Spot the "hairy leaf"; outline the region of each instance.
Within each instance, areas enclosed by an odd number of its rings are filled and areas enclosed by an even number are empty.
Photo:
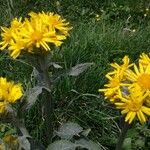
[[[70,139],[75,135],[76,135],[84,130],[83,129],[80,125],[79,125],[76,123],[68,122],[70,123],[66,123],[62,125],[58,131],[59,132],[56,132],[57,135],[63,139]]]
[[[81,140],[77,140],[75,143],[82,148],[85,148],[89,150],[102,150],[102,148],[97,144],[90,140],[88,141],[84,139],[79,139]]]
[[[68,73],[68,75],[73,76],[77,76],[81,74],[83,72],[89,67],[94,64],[92,63],[82,63],[84,64],[79,64],[71,68],[71,69]]]
[[[54,63],[51,63],[52,66],[57,69],[62,69],[63,67],[59,65],[58,64],[53,62]]]
[[[42,92],[43,87],[37,86],[33,87],[35,88],[30,89],[28,93],[27,94],[27,104],[26,108],[27,110],[31,108],[35,103],[38,97]]]
[[[58,140],[60,141],[56,141],[48,146],[47,150],[75,150],[76,146],[75,144],[69,141],[65,140]]]
[[[19,138],[18,136],[19,145],[19,149],[22,150],[20,149],[30,150],[31,148],[30,147],[30,143],[26,137],[27,136],[20,136]]]

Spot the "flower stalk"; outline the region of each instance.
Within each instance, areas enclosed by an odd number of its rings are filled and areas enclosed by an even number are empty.
[[[130,126],[131,125],[126,122],[124,122],[124,125],[119,136],[118,141],[116,145],[116,146],[115,150],[122,150],[123,143],[126,136],[128,130]]]
[[[40,85],[44,87],[44,88],[42,92],[43,111],[44,128],[45,142],[45,144],[48,144],[52,142],[53,130],[53,112],[54,108],[53,107],[53,103],[51,93],[50,91],[51,87],[51,83],[48,70],[47,56],[38,55],[37,58],[38,64],[36,68],[39,74],[39,79],[42,81],[38,81],[43,85]]]

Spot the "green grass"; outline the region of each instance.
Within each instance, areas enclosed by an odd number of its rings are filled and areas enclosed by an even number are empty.
[[[150,27],[149,23],[141,25],[136,24],[136,33],[123,31],[126,26],[125,19],[119,20],[112,22],[108,20],[103,20],[97,21],[93,19],[86,20],[82,19],[73,20],[73,14],[69,17],[69,13],[64,13],[70,20],[71,24],[73,27],[70,36],[67,41],[65,41],[61,48],[56,50],[53,55],[52,60],[61,64],[64,70],[67,70],[79,63],[91,62],[95,63],[89,69],[77,77],[61,76],[53,90],[55,105],[55,127],[57,128],[60,122],[73,121],[77,122],[85,128],[91,128],[92,130],[90,137],[94,140],[109,148],[113,147],[116,139],[117,138],[119,121],[118,117],[120,114],[110,105],[105,102],[102,94],[98,94],[98,89],[103,87],[106,82],[105,75],[110,68],[109,64],[115,61],[120,62],[124,55],[129,55],[131,61],[135,62],[142,52],[150,52]],[[32,71],[29,66],[18,61],[11,60],[5,53],[0,53],[0,76],[6,76],[13,80],[20,81],[24,84],[30,82],[30,75]],[[38,139],[42,140],[41,132],[42,128],[41,102],[38,100],[36,104],[26,115],[26,124],[31,134]],[[18,7],[13,15],[22,16],[26,15],[32,8],[37,11],[40,10],[51,10],[58,11],[52,7],[48,2],[41,1],[43,2],[38,1],[33,8],[31,4],[31,3],[22,4],[20,10],[19,7],[19,3],[14,6]],[[7,24],[10,20],[9,15],[4,13],[3,11],[0,11],[0,16],[4,16],[0,21],[1,26]],[[54,73],[62,73],[62,69],[56,70],[52,69]],[[6,4],[1,5],[4,11],[7,7]],[[38,7],[37,3],[42,4]]]

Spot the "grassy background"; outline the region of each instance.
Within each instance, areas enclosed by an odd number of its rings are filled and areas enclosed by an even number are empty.
[[[0,2],[0,26],[8,25],[13,16],[26,16],[29,11],[53,11],[59,13],[68,20],[73,27],[70,36],[67,41],[65,41],[61,48],[57,49],[53,55],[52,60],[61,64],[65,70],[66,70],[79,63],[92,62],[95,64],[78,77],[73,77],[63,76],[57,83],[53,91],[55,103],[55,125],[57,129],[60,122],[73,121],[77,122],[85,128],[91,128],[92,130],[90,137],[94,140],[111,149],[115,144],[117,135],[119,131],[117,126],[120,126],[118,118],[121,115],[111,106],[104,102],[104,97],[97,92],[100,87],[101,89],[106,81],[104,76],[109,69],[109,64],[115,61],[120,62],[120,61],[124,55],[129,55],[132,61],[136,61],[139,55],[143,52],[149,52],[150,48],[150,30],[149,13],[145,10],[149,5],[149,1],[140,0],[128,1],[124,2],[120,0],[109,0],[104,2],[99,0],[88,1],[88,0],[81,1],[67,0],[58,1],[50,0],[17,0],[13,2],[13,7],[11,13],[10,13],[8,5],[5,1]],[[11,79],[22,82],[26,87],[31,80],[32,68],[18,60],[14,61],[5,53],[0,52],[0,76],[6,76]],[[38,139],[42,141],[42,137],[41,133],[43,125],[41,120],[42,116],[40,108],[41,108],[41,102],[37,101],[36,105],[26,114],[26,124],[31,134]],[[97,21],[96,15],[100,15],[100,20]],[[61,72],[61,70],[54,70],[54,72]],[[127,19],[131,14],[131,17],[128,21]],[[134,28],[136,32],[132,32]],[[147,13],[146,17],[143,16]],[[130,31],[126,30],[127,27]]]

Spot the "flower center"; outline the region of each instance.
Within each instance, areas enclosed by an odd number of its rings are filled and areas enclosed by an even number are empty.
[[[42,37],[42,36],[41,32],[37,31],[33,32],[31,35],[31,39],[35,42],[37,42],[41,41]]]
[[[150,75],[148,74],[144,74],[146,73],[142,74],[142,75],[138,77],[137,82],[140,86],[141,87],[145,89],[150,89]]]
[[[136,112],[140,110],[142,105],[142,104],[134,101],[130,101],[128,104],[128,109],[131,111]]]

